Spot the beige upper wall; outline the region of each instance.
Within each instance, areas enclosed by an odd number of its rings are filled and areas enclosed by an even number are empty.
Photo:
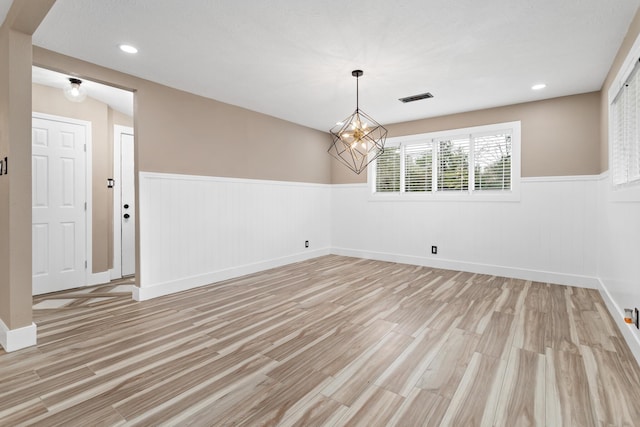
[[[0,29],[0,156],[9,158],[9,173],[0,177],[0,251],[0,318],[9,329],[16,329],[32,325],[32,257],[31,234],[32,225],[31,214],[31,83],[32,47],[31,36],[53,4],[55,0],[42,0],[37,2],[20,0],[13,2],[5,20]]]
[[[387,137],[394,137],[514,121],[521,121],[521,173],[524,177],[583,175],[598,174],[600,170],[600,92],[589,93],[457,114],[389,125],[385,125],[389,132]],[[366,182],[366,172],[356,175],[333,160],[332,165],[332,183],[347,183]]]
[[[633,45],[635,41],[640,33],[640,10],[639,8],[630,25],[626,35],[619,49],[602,87],[601,110],[601,114],[600,118],[601,124],[600,166],[600,171],[603,172],[609,169],[608,158],[608,92],[611,85]]]
[[[96,81],[135,90],[135,117],[136,153],[139,171],[202,175],[318,183],[330,183],[329,157],[326,152],[330,139],[328,134],[269,116],[174,89],[39,48],[34,48],[34,65],[74,74]]]
[[[349,183],[366,181],[366,173],[356,175],[330,158],[326,151],[331,139],[328,134],[227,104],[174,89],[38,48],[34,48],[34,63],[44,67],[76,73],[84,77],[136,90],[136,135],[139,171],[160,172],[320,183]],[[522,121],[522,177],[596,174],[600,172],[600,92],[590,93],[388,125],[390,137],[518,120]]]
[[[0,159],[8,158],[8,172],[0,177],[0,317],[9,330],[29,326],[32,320],[31,299],[32,290],[31,243],[31,183],[30,166],[31,160],[30,115],[30,75],[24,71],[30,69],[30,54],[31,36],[3,26],[0,30]]]

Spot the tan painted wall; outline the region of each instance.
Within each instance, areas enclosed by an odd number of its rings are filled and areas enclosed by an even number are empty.
[[[27,93],[21,92],[17,88],[24,88],[23,82],[30,80],[30,75],[24,73],[25,65],[30,63],[31,36],[3,27],[0,31],[0,158],[8,158],[8,174],[0,176],[0,317],[9,329],[20,328],[31,324],[31,211],[31,175],[25,172],[30,170],[31,149],[29,123],[30,119],[25,113],[30,111],[29,86],[25,88]]]
[[[626,35],[618,51],[611,67],[602,87],[601,110],[601,114],[600,118],[601,124],[600,166],[600,171],[603,172],[609,170],[608,157],[608,91],[612,83],[615,78],[635,41],[640,33],[640,8],[636,14],[630,25]]]
[[[392,137],[446,130],[520,120],[522,128],[521,155],[522,164],[521,171],[523,177],[580,175],[598,174],[600,170],[600,91],[584,94],[576,95],[457,114],[389,125],[385,125],[389,132],[388,137]],[[332,183],[343,183],[366,182],[366,171],[356,176],[346,168],[332,161]]]
[[[38,48],[34,48],[34,65],[74,74],[96,81],[104,82],[135,90],[135,112],[136,154],[140,171],[202,175],[317,183],[330,183],[329,158],[326,152],[330,139],[328,134],[269,116],[174,89]]]
[[[92,124],[92,258],[93,273],[106,271],[112,267],[113,239],[112,190],[106,187],[107,178],[113,177],[113,124],[120,124],[133,127],[133,119],[123,114],[113,110],[106,104],[88,97],[81,103],[70,102],[63,95],[61,90],[46,86],[33,84],[32,101],[33,112],[38,112],[88,121]]]
[[[31,36],[54,2],[53,0],[42,0],[38,2],[18,1],[13,3],[0,30],[0,156],[9,158],[9,173],[0,177],[0,317],[9,330],[29,326],[32,322],[31,203],[31,81],[32,46]]]
[[[9,123],[10,119],[9,114],[9,84],[10,80],[9,61],[9,43],[10,37],[8,28],[2,27],[0,30],[0,160],[9,154]],[[5,238],[0,238],[0,318],[11,328],[10,322],[11,292],[10,286],[9,241]],[[10,175],[4,176],[0,176],[0,236],[8,236],[10,226],[9,203],[10,199],[9,186]]]

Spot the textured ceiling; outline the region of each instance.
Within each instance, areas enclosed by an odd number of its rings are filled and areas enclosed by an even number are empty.
[[[133,93],[84,79],[86,80],[82,80],[82,85],[87,91],[87,96],[102,102],[114,109],[129,116],[133,116]],[[63,97],[63,89],[69,86],[69,76],[64,74],[34,66],[32,69],[32,81],[35,83],[60,89],[59,96]]]
[[[368,0],[280,0],[250,1],[210,0],[58,0],[33,37],[35,45],[194,93],[326,131],[355,109],[355,81],[350,72],[358,67],[366,72],[360,80],[360,107],[383,124],[599,90],[634,15],[640,0]],[[409,104],[399,103],[398,98],[430,91],[436,98]],[[137,56],[127,55],[116,49],[119,43],[130,43],[140,48]],[[529,88],[536,82],[546,82],[547,88],[536,93]]]

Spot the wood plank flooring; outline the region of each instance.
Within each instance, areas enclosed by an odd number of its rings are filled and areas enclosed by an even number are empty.
[[[13,353],[0,352],[0,425],[72,426],[115,425],[147,426],[164,425],[232,426],[640,426],[640,371],[597,291],[504,278],[336,256],[327,256],[149,301],[133,302],[125,282],[34,297],[34,317],[38,327],[38,346]]]

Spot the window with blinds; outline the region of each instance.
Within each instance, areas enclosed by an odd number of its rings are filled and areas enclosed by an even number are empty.
[[[387,147],[381,155],[376,160],[376,182],[375,191],[380,193],[391,192],[400,192],[400,147]]]
[[[474,152],[474,185],[475,190],[508,190],[511,186],[511,135],[506,133],[498,133],[482,136],[475,137]]]
[[[621,186],[632,183],[640,182],[640,125],[638,116],[640,112],[640,75],[637,64],[626,81],[621,87],[612,104],[612,132],[611,163],[612,177],[614,186]]]
[[[433,165],[433,146],[429,143],[418,143],[404,147],[404,156],[405,160],[404,167],[404,192],[428,192],[432,191]]]
[[[519,163],[514,163],[514,129],[517,128],[517,144],[519,154],[519,121],[499,125],[491,125],[434,134],[435,138],[428,134],[397,138],[388,141],[383,154],[371,164],[372,174],[375,178],[373,193],[414,193],[433,194],[512,193],[514,176],[519,179]],[[463,133],[470,130],[478,132]]]
[[[469,186],[469,159],[470,137],[466,136],[444,139],[436,141],[438,151],[437,156],[437,187],[438,191],[461,191],[468,190]]]

